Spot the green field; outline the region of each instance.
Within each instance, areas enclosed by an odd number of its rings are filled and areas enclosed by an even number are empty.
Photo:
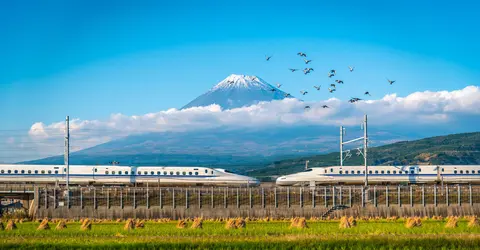
[[[344,229],[339,229],[339,221],[307,221],[309,229],[291,229],[289,221],[247,222],[246,229],[225,229],[225,223],[207,221],[203,223],[203,229],[177,229],[175,221],[169,222],[145,222],[145,228],[128,231],[123,230],[124,223],[106,222],[94,223],[90,231],[81,231],[79,222],[67,223],[67,229],[56,231],[54,223],[50,223],[51,230],[36,231],[39,222],[31,222],[17,223],[18,230],[8,231],[0,231],[0,249],[63,249],[67,248],[84,249],[131,249],[135,248],[146,249],[316,249],[471,249],[480,248],[480,227],[471,228],[467,226],[467,220],[460,220],[457,228],[445,228],[445,222],[438,220],[424,220],[421,227],[409,229],[405,228],[404,221],[400,219],[394,222],[384,220],[370,221],[359,221],[356,227]]]

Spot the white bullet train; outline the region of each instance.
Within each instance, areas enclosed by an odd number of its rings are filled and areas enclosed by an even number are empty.
[[[237,185],[256,186],[260,184],[257,179],[236,174],[224,169],[214,169],[205,167],[183,166],[127,166],[105,165],[70,165],[69,178],[69,183],[74,184],[105,185],[128,185],[152,183],[159,185]],[[31,165],[9,164],[0,164],[0,183],[65,183],[67,170],[64,165]]]
[[[368,180],[369,184],[406,183],[433,183],[437,182],[452,183],[480,183],[480,165],[417,165],[413,166],[368,166]],[[282,186],[311,185],[336,184],[363,184],[365,180],[365,166],[331,166],[329,167],[310,168],[303,172],[282,176],[276,179],[276,184]]]

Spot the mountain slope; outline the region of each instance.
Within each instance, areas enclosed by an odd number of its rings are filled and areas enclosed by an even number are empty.
[[[252,105],[264,101],[281,100],[285,98],[285,92],[271,85],[259,77],[254,76],[238,75],[232,74],[220,82],[206,93],[198,97],[181,108],[183,109],[200,106],[207,106],[213,104],[217,104],[224,109],[229,109]]]
[[[403,165],[424,164],[463,165],[480,164],[480,132],[475,132],[432,137],[413,141],[404,141],[382,146],[370,148],[368,153],[369,159],[369,165]],[[249,171],[248,174],[252,176],[263,177],[276,176],[298,172],[303,170],[305,166],[305,161],[309,159],[309,167],[317,167],[324,166],[339,165],[339,152],[329,154],[297,158],[278,161],[259,169]],[[352,157],[344,162],[345,165],[363,165],[363,157],[357,156],[352,149]]]

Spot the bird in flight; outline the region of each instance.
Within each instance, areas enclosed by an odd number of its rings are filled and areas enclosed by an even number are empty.
[[[332,69],[331,71],[330,69],[330,73],[334,74],[335,75],[336,74],[336,70]]]
[[[265,56],[266,61],[269,61],[270,60],[272,56]]]
[[[348,66],[350,72],[353,72],[355,68],[354,66],[352,67],[353,66]]]
[[[332,88],[334,89],[328,88],[329,92],[332,93],[335,91],[337,90],[334,88]]]
[[[322,108],[330,108],[326,105],[323,105]]]
[[[387,77],[387,80],[390,84],[391,85],[397,81],[393,80],[389,80]]]
[[[335,74],[329,72],[328,75],[329,79],[330,78],[333,76],[335,76]]]
[[[302,57],[306,57],[307,55],[306,54],[302,52],[299,52],[296,54]]]
[[[314,71],[313,68],[305,68],[303,71],[305,75],[311,73],[309,72]]]
[[[281,84],[278,84],[276,85],[278,89],[279,88],[283,85]]]
[[[340,84],[343,84],[344,83],[343,80],[337,80],[339,79],[336,80],[334,81]]]
[[[297,71],[298,69],[289,68],[290,71],[293,72]]]
[[[285,93],[284,96],[286,98],[292,96],[288,93]]]
[[[366,95],[371,96],[369,92],[367,91],[363,94]]]
[[[348,101],[351,103],[357,102],[358,101],[363,99],[357,98],[352,98]]]
[[[305,105],[305,109],[310,109],[310,106],[307,105],[306,107]]]
[[[302,91],[304,90],[300,91],[300,93],[303,95],[305,95],[309,92],[307,91]]]
[[[334,84],[330,84],[331,87],[336,88],[336,85]]]
[[[310,60],[304,59],[305,63],[307,64],[311,62],[313,60]]]
[[[315,89],[320,90],[321,86],[321,85],[317,86],[313,86]]]

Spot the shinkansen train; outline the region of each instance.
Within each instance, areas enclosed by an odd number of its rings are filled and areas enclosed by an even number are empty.
[[[373,184],[402,183],[441,183],[480,183],[480,165],[418,165],[414,166],[368,166],[368,183]],[[277,185],[285,186],[304,185],[341,184],[363,184],[365,180],[365,166],[331,166],[327,167],[311,168],[299,173],[292,174],[279,177],[276,181]]]
[[[69,178],[69,183],[74,184],[105,185],[126,185],[152,183],[160,185],[240,185],[255,186],[260,184],[257,179],[236,174],[224,169],[214,169],[205,167],[183,166],[139,166],[93,165],[70,165]],[[65,183],[66,180],[67,170],[64,165],[31,165],[9,164],[0,164],[0,183]]]

